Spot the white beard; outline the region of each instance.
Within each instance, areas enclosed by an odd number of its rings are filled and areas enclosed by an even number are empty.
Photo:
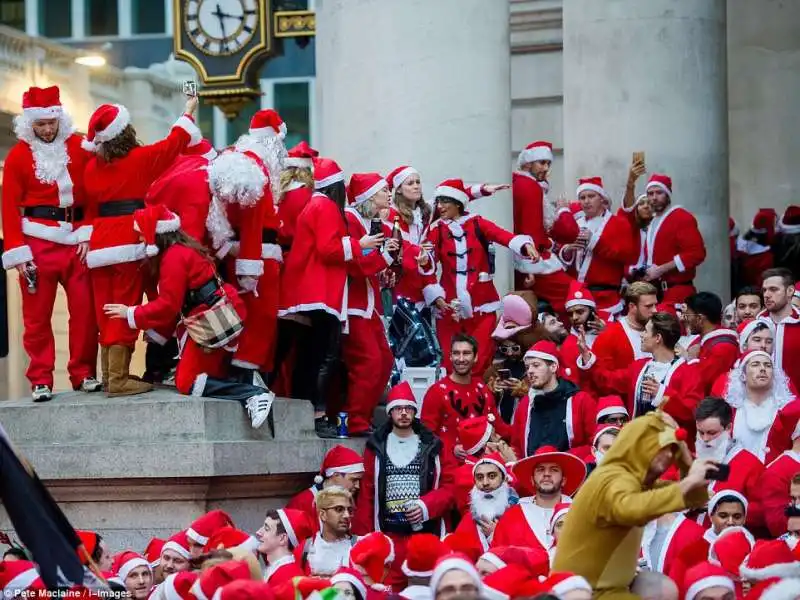
[[[66,146],[66,140],[74,131],[70,117],[63,111],[59,118],[59,131],[55,139],[50,143],[43,142],[33,133],[32,120],[22,115],[18,116],[14,122],[15,133],[20,140],[27,142],[31,149],[34,161],[35,175],[38,180],[46,185],[54,183],[67,167],[70,161]]]
[[[481,518],[489,520],[493,520],[502,516],[509,507],[510,488],[507,482],[503,482],[497,490],[488,493],[479,491],[477,488],[473,487],[470,492],[470,508],[473,519],[476,521]]]
[[[698,438],[696,440],[696,454],[698,459],[707,460],[711,460],[715,462],[722,462],[727,454],[730,444],[731,439],[729,434],[726,430],[710,443],[707,443]]]
[[[547,194],[548,186],[545,182],[539,182],[543,189],[544,194],[543,197],[543,224],[546,231],[549,233],[556,220],[557,210],[556,203],[550,199]]]
[[[281,194],[280,185],[280,176],[284,168],[284,163],[287,156],[287,152],[282,139],[278,136],[262,137],[256,137],[248,134],[244,134],[238,139],[235,145],[236,150],[240,152],[250,151],[256,154],[263,161],[267,168],[269,176],[272,193],[274,199],[279,199]]]

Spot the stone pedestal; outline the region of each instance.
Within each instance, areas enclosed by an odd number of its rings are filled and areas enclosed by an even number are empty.
[[[462,177],[468,182],[509,182],[510,114],[509,4],[505,1],[467,0],[317,0],[316,90],[321,129],[319,148],[323,155],[334,157],[346,172],[377,171],[386,174],[398,165],[413,164],[421,173],[426,198],[432,201],[433,189],[443,178]],[[509,229],[512,224],[511,197],[508,192],[478,201],[471,208]],[[511,270],[508,252],[498,250],[497,286],[501,293],[509,287]]]
[[[727,230],[728,204],[728,135],[726,33],[726,0],[649,0],[645,2],[634,0],[571,0],[563,3],[564,43],[564,130],[567,190],[573,189],[578,177],[602,175],[608,189],[614,196],[615,207],[620,204],[632,152],[645,150],[648,170],[670,174],[673,179],[673,203],[685,206],[697,216],[709,253],[698,278],[699,287],[728,297],[729,257]]]
[[[308,401],[278,398],[273,405],[274,437],[268,424],[254,431],[239,402],[184,397],[168,391],[156,391],[136,397],[112,399],[77,393],[62,394],[46,405],[34,405],[29,401],[0,402],[0,420],[17,448],[27,457],[75,527],[96,530],[107,539],[112,550],[127,548],[142,550],[151,536],[165,537],[185,527],[202,512],[220,507],[229,512],[239,527],[253,533],[262,523],[265,510],[283,506],[289,497],[310,484],[327,450],[339,440],[323,441],[314,435],[312,407]],[[0,512],[0,530],[11,527],[4,512]],[[361,442],[343,441],[361,452]]]

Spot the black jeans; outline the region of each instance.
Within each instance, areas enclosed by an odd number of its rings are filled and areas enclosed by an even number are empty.
[[[315,411],[325,411],[329,384],[338,367],[340,352],[342,323],[335,317],[324,311],[313,311],[303,314],[311,320],[311,326],[304,328],[308,331],[297,340],[294,372],[292,378],[292,396],[302,398],[308,398],[313,404]]]

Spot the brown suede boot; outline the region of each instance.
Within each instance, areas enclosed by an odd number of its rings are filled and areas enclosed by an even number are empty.
[[[108,389],[108,396],[111,397],[132,395],[144,393],[153,389],[152,385],[138,381],[129,378],[129,370],[132,353],[132,349],[126,346],[118,345],[108,347],[109,380]]]
[[[107,346],[101,346],[101,372],[102,380],[101,378],[102,387],[103,391],[107,392],[109,384],[109,350]]]

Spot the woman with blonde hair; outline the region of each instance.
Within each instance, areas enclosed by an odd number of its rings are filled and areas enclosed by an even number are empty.
[[[284,253],[284,259],[290,248],[294,237],[296,221],[299,215],[308,203],[314,190],[313,162],[319,155],[318,151],[314,149],[304,140],[288,151],[288,155],[284,163],[284,169],[280,176],[280,196],[278,202],[278,217],[282,223],[279,233],[279,241]]]

